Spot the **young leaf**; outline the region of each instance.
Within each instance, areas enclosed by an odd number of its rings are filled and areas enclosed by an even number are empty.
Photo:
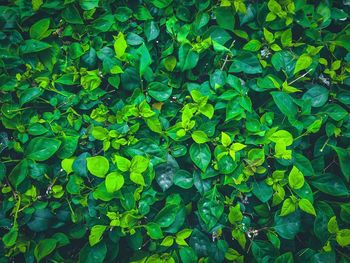
[[[91,230],[89,237],[89,242],[90,246],[93,246],[100,242],[102,238],[103,233],[104,233],[107,228],[106,226],[102,225],[94,225]]]
[[[131,162],[127,159],[121,156],[114,156],[114,160],[117,165],[118,169],[123,172],[125,172],[129,170],[131,166]]]
[[[112,193],[121,189],[124,184],[124,176],[117,172],[113,172],[111,173],[110,173],[106,176],[105,183],[107,191],[107,192]]]
[[[114,50],[117,58],[120,59],[124,54],[127,48],[127,43],[122,32],[119,32],[117,36],[114,36]]]
[[[109,169],[109,162],[105,157],[101,156],[93,156],[95,157],[90,157],[86,158],[87,166],[88,171],[93,175],[98,176],[96,177],[104,178],[107,173]]]
[[[307,199],[302,199],[300,200],[299,201],[299,208],[305,212],[313,215],[316,216],[316,212],[311,202]]]
[[[288,181],[291,188],[292,187],[294,189],[299,189],[303,186],[305,181],[304,176],[300,170],[296,167],[294,165],[288,177]]]
[[[201,144],[205,143],[209,141],[209,138],[208,138],[206,133],[202,131],[198,130],[199,131],[195,131],[191,134],[192,138],[196,143]]]
[[[303,70],[308,68],[312,63],[312,59],[309,55],[305,54],[302,54],[298,59],[296,63],[296,65],[294,70],[294,74],[295,74]]]

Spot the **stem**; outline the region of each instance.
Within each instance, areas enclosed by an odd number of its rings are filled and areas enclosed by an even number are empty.
[[[73,216],[75,217],[75,212],[73,210],[69,200],[68,199],[67,197],[66,200],[69,206],[69,208]]]
[[[225,66],[228,61],[230,54],[227,54],[225,57],[223,65],[222,65],[220,70],[223,70]],[[232,48],[235,42],[235,40],[233,40],[229,48],[230,50]]]
[[[299,136],[293,139],[296,140],[308,134],[306,131],[305,133],[304,133]]]
[[[252,244],[254,240],[254,236],[255,238],[254,234],[252,238],[250,241],[250,242],[249,246],[247,250],[247,254],[248,254],[251,248]]]
[[[22,160],[7,160],[5,161],[1,161],[4,163],[14,162],[18,162]]]
[[[17,226],[17,222],[18,214],[21,202],[21,198],[19,194],[18,196],[18,200],[16,204],[14,219],[13,225],[16,226]]]
[[[328,137],[324,144],[320,150],[320,152],[323,152],[324,149],[327,144],[328,144],[329,139]]]
[[[297,78],[289,83],[288,85],[291,85],[300,79],[304,77],[313,70],[311,69],[308,70],[308,71]]]

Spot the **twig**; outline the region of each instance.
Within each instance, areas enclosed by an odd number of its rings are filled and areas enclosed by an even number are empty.
[[[309,69],[309,70],[300,76],[289,83],[288,85],[291,85],[300,79],[304,77],[312,71],[312,69]]]
[[[254,235],[250,240],[250,242],[249,246],[247,250],[247,254],[248,254],[250,250],[255,237]]]
[[[12,193],[15,200],[17,200],[17,194],[9,181],[7,177],[5,177],[6,181],[10,188]]]
[[[54,185],[57,179],[57,177],[55,177],[51,183],[49,185],[46,190],[45,194],[48,195],[49,195],[52,189],[52,188]]]
[[[220,70],[223,70],[226,64],[227,63],[230,56],[230,54],[227,54],[225,57],[223,65],[222,65]],[[229,48],[230,50],[232,48],[235,42],[235,40],[233,40]]]

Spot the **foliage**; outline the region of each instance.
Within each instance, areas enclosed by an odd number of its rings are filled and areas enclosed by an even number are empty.
[[[0,160],[1,203],[0,208],[0,262],[262,262],[348,262],[350,255],[350,206],[349,202],[350,146],[350,32],[348,20],[350,9],[348,0],[330,1],[280,0],[256,1],[232,0],[136,0],[125,1],[104,0],[19,0],[2,2],[0,9],[0,101],[1,105]]]

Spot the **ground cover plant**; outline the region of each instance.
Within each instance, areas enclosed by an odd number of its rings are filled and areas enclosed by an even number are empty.
[[[350,53],[349,1],[269,0],[265,1],[222,0],[18,0],[1,2],[0,11],[0,201],[0,262],[237,262],[350,262],[350,205],[349,201],[350,145]]]

